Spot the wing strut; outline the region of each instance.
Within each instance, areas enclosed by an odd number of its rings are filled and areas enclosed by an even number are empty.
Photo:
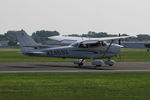
[[[113,41],[112,39],[108,47],[104,53],[103,58],[104,58],[106,54],[113,42]]]

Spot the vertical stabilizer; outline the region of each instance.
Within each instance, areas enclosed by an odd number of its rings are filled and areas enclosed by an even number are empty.
[[[16,34],[17,39],[20,45],[22,52],[22,53],[26,53],[30,51],[33,51],[35,49],[33,47],[40,45],[34,41],[24,30],[20,30],[22,31],[17,31],[15,32]]]

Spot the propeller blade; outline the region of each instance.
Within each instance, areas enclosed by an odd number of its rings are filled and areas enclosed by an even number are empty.
[[[119,38],[118,42],[119,45],[121,45],[121,40]],[[119,32],[119,37],[121,36]]]

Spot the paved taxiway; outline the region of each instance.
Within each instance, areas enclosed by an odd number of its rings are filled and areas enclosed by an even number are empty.
[[[78,67],[71,62],[37,62],[35,63],[0,63],[0,73],[24,73],[28,72],[28,73],[45,72],[150,72],[150,62],[118,62],[113,66],[111,67],[104,65],[104,67],[98,67],[95,69],[89,62],[85,64],[82,68],[76,68]]]

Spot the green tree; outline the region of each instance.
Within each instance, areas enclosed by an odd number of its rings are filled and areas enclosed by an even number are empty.
[[[14,31],[8,31],[8,32],[4,34],[5,40],[9,40],[9,43],[7,43],[11,46],[16,46],[17,45],[17,41],[16,36]]]
[[[43,43],[43,42],[48,40],[48,37],[52,36],[56,36],[59,35],[59,32],[55,31],[50,31],[40,30],[42,31],[37,31],[32,34],[32,38],[37,42],[39,43]]]

